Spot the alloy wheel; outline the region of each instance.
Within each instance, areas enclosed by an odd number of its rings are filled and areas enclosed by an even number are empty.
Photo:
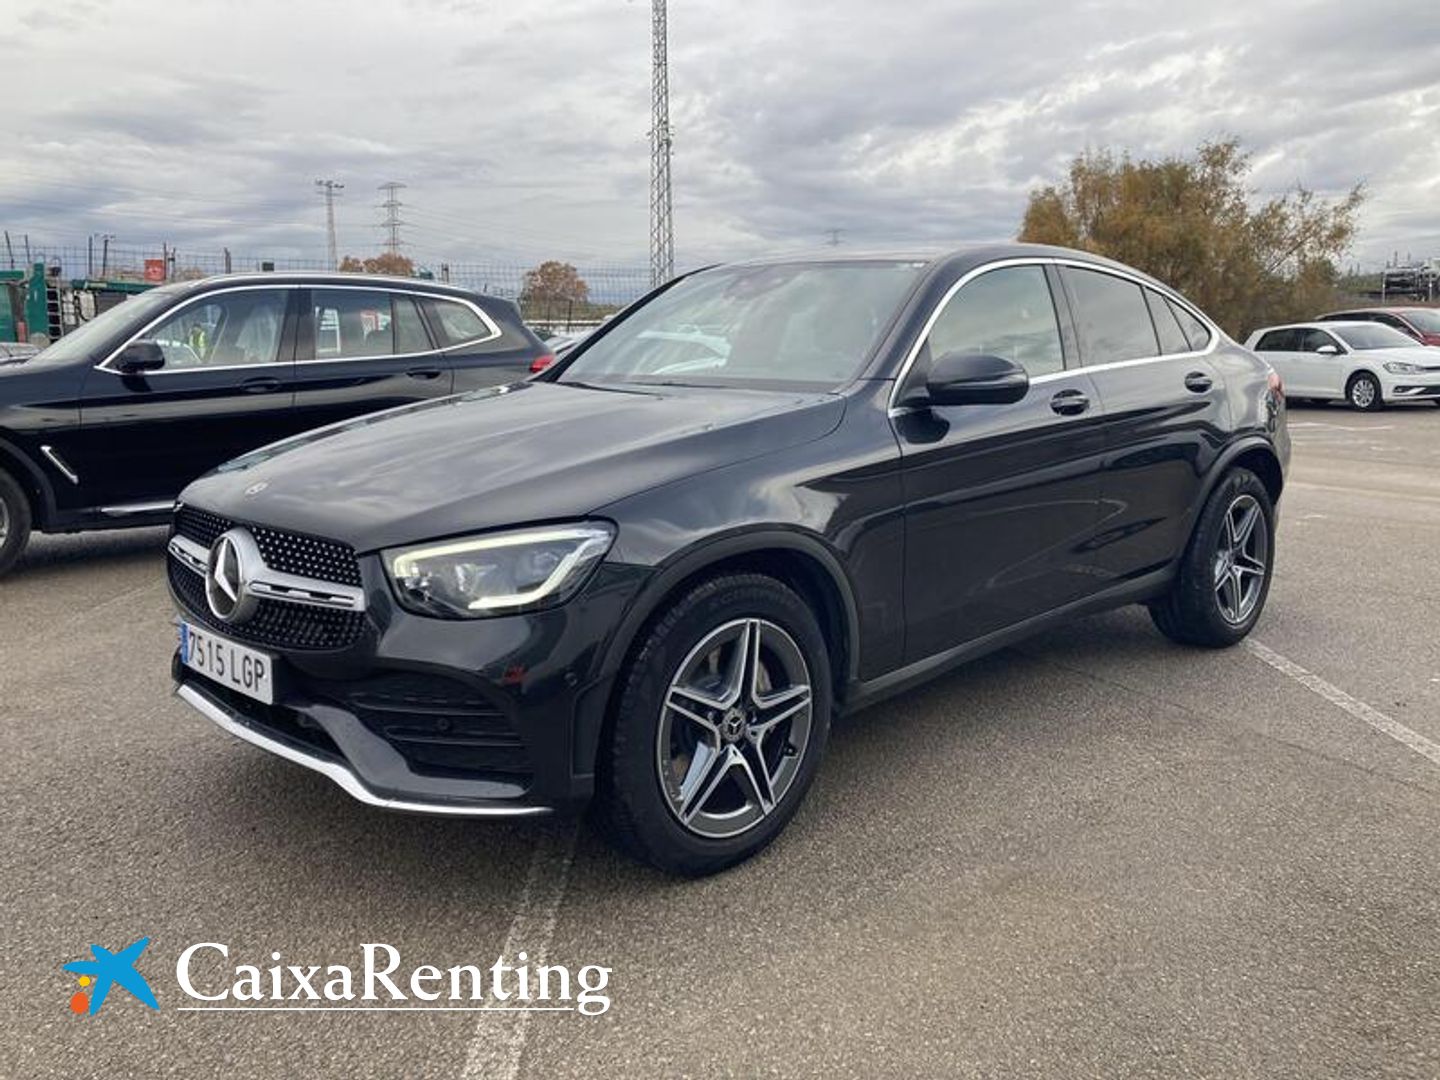
[[[8,538],[10,527],[10,512],[9,505],[5,502],[3,498],[0,498],[0,546],[2,548]]]
[[[1371,378],[1362,377],[1355,380],[1351,387],[1350,396],[1352,404],[1361,409],[1368,409],[1374,404],[1378,391],[1377,386]]]
[[[1214,589],[1222,617],[1233,625],[1243,624],[1254,612],[1262,596],[1268,568],[1269,550],[1268,523],[1257,499],[1251,494],[1242,494],[1235,499],[1226,510],[1214,562]]]
[[[755,827],[775,810],[798,775],[810,740],[813,695],[808,664],[791,635],[774,623],[757,617],[730,621],[707,634],[681,662],[662,701],[656,758],[659,780],[671,813],[688,831],[712,839],[734,837]]]

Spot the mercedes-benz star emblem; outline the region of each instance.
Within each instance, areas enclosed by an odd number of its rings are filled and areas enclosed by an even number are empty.
[[[258,567],[260,556],[254,541],[248,532],[242,529],[232,529],[220,536],[211,547],[208,559],[205,587],[208,606],[215,616],[227,623],[240,623],[246,621],[253,613],[259,601],[247,588],[250,576]]]

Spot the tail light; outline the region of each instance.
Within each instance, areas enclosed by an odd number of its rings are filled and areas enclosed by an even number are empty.
[[[530,365],[529,370],[531,374],[542,372],[554,363],[555,359],[553,354],[546,353],[535,358]]]

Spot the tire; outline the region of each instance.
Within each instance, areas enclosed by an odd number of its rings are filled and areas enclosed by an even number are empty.
[[[1379,381],[1373,374],[1362,370],[1352,376],[1346,387],[1346,399],[1350,406],[1359,411],[1378,411],[1384,407],[1382,391]]]
[[[8,472],[0,471],[0,576],[6,574],[17,561],[27,542],[32,528],[32,512],[30,502],[24,491]]]
[[[827,742],[833,699],[829,651],[814,612],[795,592],[774,578],[745,572],[717,577],[697,585],[652,623],[621,677],[621,690],[599,758],[595,810],[606,833],[624,851],[667,872],[692,877],[716,873],[758,853],[782,831],[800,805],[818,769]],[[740,672],[732,666],[744,643],[760,640],[759,662]],[[760,792],[762,781],[770,796],[769,805]],[[736,704],[721,709],[732,694]]]
[[[1248,635],[1263,611],[1274,571],[1274,508],[1266,487],[1254,473],[1237,467],[1222,479],[1205,503],[1180,565],[1177,577],[1168,594],[1149,605],[1152,619],[1159,630],[1177,643],[1216,648],[1232,646]],[[1228,518],[1246,532],[1239,557],[1234,556],[1233,530],[1226,525]],[[1221,559],[1230,571],[1221,580]],[[1246,512],[1252,508],[1259,515],[1251,522]],[[1222,538],[1229,557],[1222,552]]]

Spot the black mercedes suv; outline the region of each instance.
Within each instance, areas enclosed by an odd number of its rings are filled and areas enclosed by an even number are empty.
[[[26,361],[0,364],[0,575],[17,560],[32,529],[56,532],[166,523],[181,487],[229,458],[286,436],[372,411],[514,380],[548,360],[545,348],[510,303],[430,281],[355,275],[267,274],[216,277],[158,287],[112,308]]]
[[[185,489],[169,546],[169,581],[182,615],[173,672],[181,697],[231,734],[322,773],[371,806],[473,817],[531,815],[591,800],[613,837],[633,854],[679,874],[710,873],[758,851],[790,820],[820,765],[832,718],[1060,621],[1121,604],[1144,603],[1169,638],[1204,647],[1238,643],[1259,618],[1272,576],[1276,506],[1289,454],[1282,387],[1272,371],[1166,286],[1114,262],[1063,249],[1006,244],[937,257],[855,257],[756,262],[710,268],[675,280],[614,319],[536,379],[397,410],[301,436],[240,458]]]

